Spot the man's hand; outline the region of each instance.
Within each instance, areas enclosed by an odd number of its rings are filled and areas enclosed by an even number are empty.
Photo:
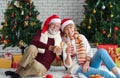
[[[55,46],[50,45],[48,49],[51,51],[53,51],[54,47]]]

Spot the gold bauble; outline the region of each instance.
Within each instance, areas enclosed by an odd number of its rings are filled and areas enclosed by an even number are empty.
[[[19,46],[22,47],[24,46],[24,41],[22,40],[19,42]]]
[[[91,26],[90,25],[86,28],[91,29]]]
[[[110,16],[111,18],[115,16],[113,15],[112,13]]]
[[[110,4],[110,8],[114,7],[112,6],[114,5]]]
[[[94,15],[96,13],[96,9],[94,7],[93,11]]]
[[[108,38],[111,37],[111,34],[108,34],[107,36]]]

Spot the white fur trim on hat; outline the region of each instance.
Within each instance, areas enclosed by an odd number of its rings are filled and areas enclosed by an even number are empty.
[[[49,23],[49,24],[55,22],[61,23],[61,19],[57,18],[52,19]]]
[[[63,31],[66,25],[71,24],[75,25],[73,24],[75,23],[71,20],[67,20],[69,21],[66,21],[62,24],[61,29]]]

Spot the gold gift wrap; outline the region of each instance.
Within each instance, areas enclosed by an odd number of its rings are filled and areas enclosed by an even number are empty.
[[[19,63],[22,57],[22,54],[15,54],[17,55],[13,55],[13,61]]]
[[[12,60],[10,59],[0,58],[0,68],[11,68]]]

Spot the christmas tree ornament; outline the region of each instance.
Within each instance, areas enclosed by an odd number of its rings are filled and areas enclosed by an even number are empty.
[[[24,41],[22,40],[19,41],[19,46],[22,47],[24,46]]]
[[[106,8],[103,2],[102,9],[104,10]]]
[[[15,26],[14,24],[13,29],[16,29],[16,25]]]
[[[86,28],[91,29],[91,26],[90,25]]]
[[[20,4],[20,2],[18,1],[16,1],[15,0],[14,5],[19,8]]]
[[[24,21],[24,27],[28,26],[28,21]]]
[[[103,35],[107,33],[106,32],[105,30],[102,30],[102,33]]]
[[[24,15],[24,11],[22,9],[21,14],[22,15]]]
[[[17,6],[18,1],[16,1],[15,0],[14,5]]]
[[[30,17],[27,15],[26,18],[26,20]]]
[[[17,23],[17,21],[14,21],[15,26]]]
[[[113,18],[115,16],[112,14],[110,14],[110,17]]]
[[[115,26],[114,29],[114,31],[118,31],[119,30],[118,26]]]
[[[108,7],[113,8],[113,6],[110,1],[110,6]]]
[[[15,16],[14,12],[13,14],[12,12],[11,17],[14,18]]]
[[[109,22],[109,18],[108,19],[107,17],[106,22]]]
[[[96,9],[94,7],[93,12],[94,15],[96,13]]]
[[[111,35],[110,32],[107,36],[108,38],[112,36]]]

